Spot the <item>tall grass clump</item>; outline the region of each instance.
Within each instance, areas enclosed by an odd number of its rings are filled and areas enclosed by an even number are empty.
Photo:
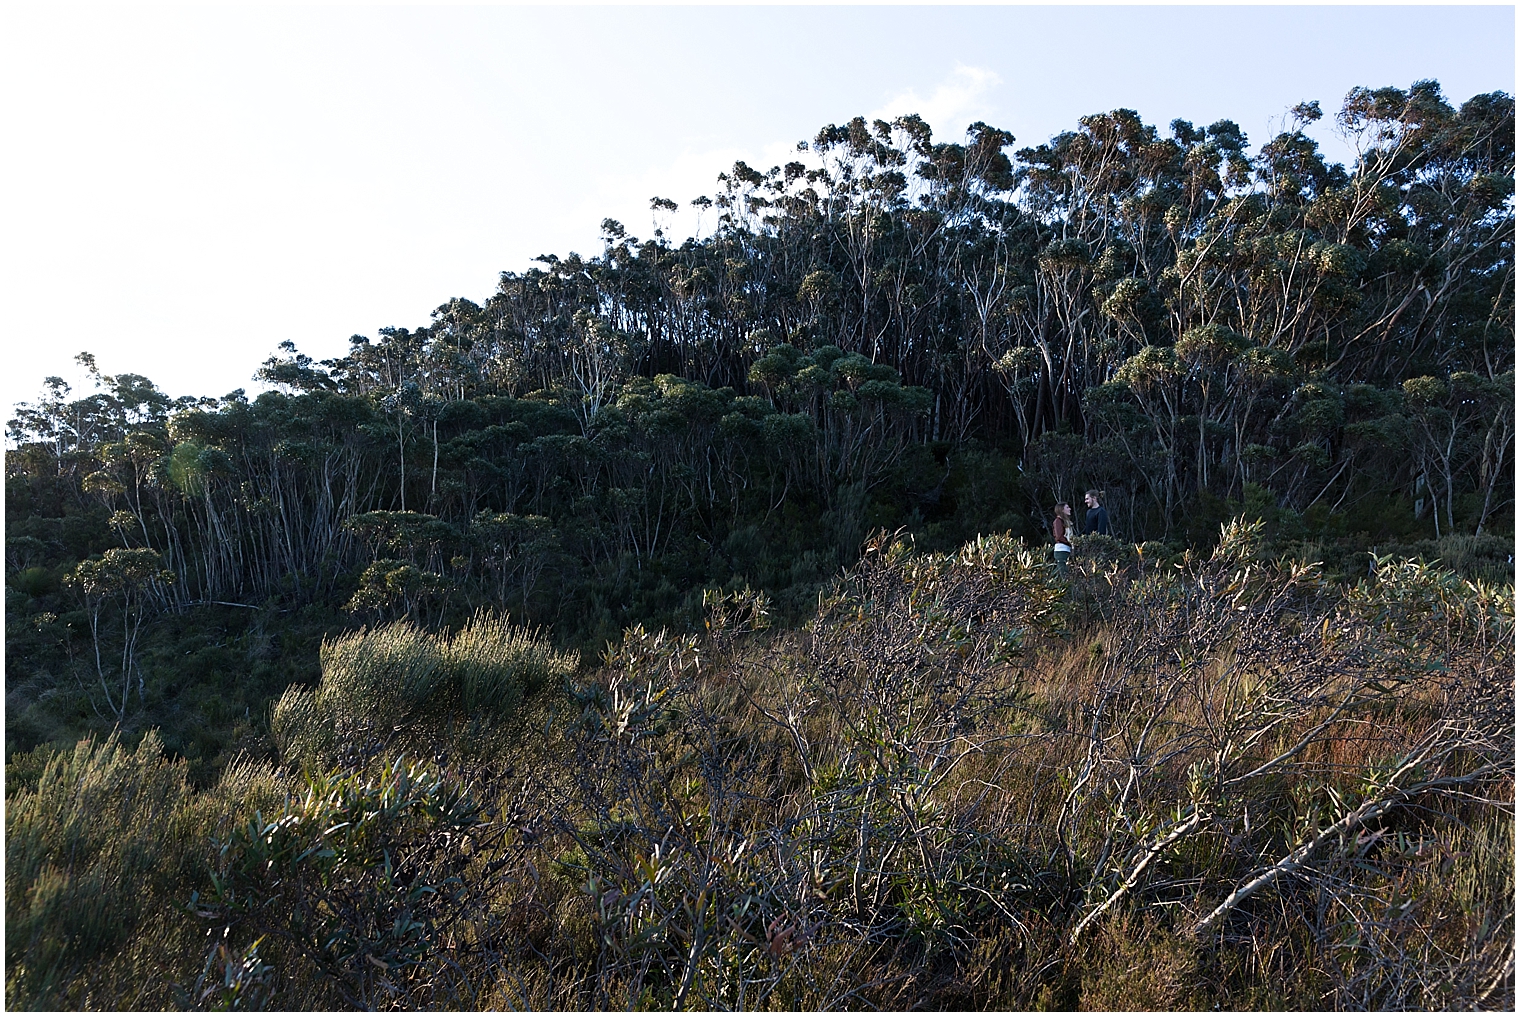
[[[403,743],[418,749],[441,738],[459,746],[476,745],[517,713],[525,698],[549,684],[567,679],[577,669],[577,654],[557,652],[535,632],[512,625],[505,616],[481,611],[454,634],[428,632],[408,619],[347,634],[321,644],[321,680],[313,690],[292,686],[275,705],[270,723],[273,736],[285,757],[311,761]]]
[[[207,849],[200,816],[192,807],[185,763],[165,760],[156,736],[149,732],[132,752],[111,737],[102,742],[83,740],[70,752],[53,752],[33,788],[17,790],[8,801],[6,849],[6,932],[7,1006],[59,1009],[164,1005],[170,1001],[152,987],[150,972],[185,943],[172,935],[142,938],[137,930],[149,925],[189,932],[173,907]]]

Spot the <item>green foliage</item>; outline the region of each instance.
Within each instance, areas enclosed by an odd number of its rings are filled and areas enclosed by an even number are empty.
[[[222,960],[223,980],[202,990],[201,1000],[215,994],[226,1008],[244,1008],[255,991],[269,989],[258,982],[270,969],[316,981],[306,1006],[337,1005],[370,1008],[383,1001],[405,1000],[423,984],[457,978],[437,957],[465,899],[461,876],[471,870],[469,856],[451,847],[462,839],[480,846],[486,824],[479,806],[458,783],[423,765],[399,759],[382,765],[371,777],[348,771],[313,775],[270,817],[259,811],[238,822],[219,846],[207,893],[193,895],[189,906],[196,916],[224,929],[224,940],[253,943],[233,955],[221,943],[206,965]]]
[[[408,615],[448,589],[442,578],[438,574],[423,571],[408,563],[392,559],[381,559],[370,563],[359,577],[358,588],[346,606],[347,611],[358,613],[385,613],[399,608],[400,615]]]
[[[160,553],[150,549],[127,549],[111,548],[98,558],[81,562],[64,577],[65,585],[81,591],[89,621],[96,675],[107,706],[117,721],[124,719],[128,710],[135,677],[139,702],[145,697],[144,680],[138,669],[137,647],[150,599],[175,581],[174,572],[163,568]],[[113,648],[101,625],[108,608],[117,608],[120,618],[120,639]],[[108,665],[113,649],[119,654],[119,660]]]
[[[87,354],[94,390],[76,394],[56,378],[12,420],[6,491],[15,547],[7,566],[11,641],[26,647],[18,739],[71,738],[100,718],[163,729],[172,744],[204,733],[152,698],[184,684],[169,659],[126,676],[81,670],[67,620],[35,639],[24,623],[47,613],[65,620],[78,605],[52,583],[103,554],[158,554],[176,582],[154,586],[142,638],[155,644],[163,610],[208,620],[205,650],[227,651],[238,637],[208,607],[295,613],[326,604],[322,627],[407,617],[431,626],[458,624],[483,605],[548,628],[561,645],[592,653],[630,624],[692,626],[701,588],[764,587],[784,621],[797,622],[871,528],[908,526],[922,546],[947,550],[982,532],[1042,533],[1049,503],[1101,486],[1116,534],[1210,547],[1220,524],[1240,510],[1261,516],[1273,540],[1333,547],[1337,574],[1360,550],[1509,528],[1513,490],[1513,291],[1501,283],[1512,256],[1513,100],[1495,93],[1453,108],[1429,82],[1347,96],[1340,117],[1358,125],[1364,158],[1349,168],[1328,164],[1297,119],[1251,154],[1239,125],[1174,123],[1162,133],[1130,109],[1089,116],[1046,144],[1014,151],[1005,131],[975,124],[963,140],[937,140],[919,117],[825,128],[813,164],[724,173],[714,233],[677,247],[610,229],[598,256],[546,257],[481,303],[450,300],[422,327],[353,338],[347,354],[319,363],[283,343],[261,373],[274,392],[171,400],[139,375],[103,376]],[[231,694],[255,727],[269,689]],[[132,610],[118,603],[94,620],[112,627]]]
[[[1514,616],[1513,582],[1501,586],[1478,580],[1465,580],[1448,569],[1413,559],[1399,560],[1392,554],[1373,557],[1371,576],[1358,582],[1346,595],[1350,608],[1380,627],[1397,632],[1421,646],[1437,640],[1443,644],[1457,634],[1485,642],[1513,640]]]
[[[329,642],[318,693],[350,710],[375,697],[438,762],[360,751],[337,765],[314,758],[296,781],[246,759],[199,793],[149,736],[136,753],[91,745],[14,760],[7,835],[9,1002],[15,1007],[133,1000],[159,1006],[597,1009],[621,1006],[813,1010],[845,1007],[1455,1008],[1509,1005],[1513,924],[1513,596],[1416,563],[1382,562],[1376,579],[1348,592],[1304,565],[1272,561],[1265,524],[1232,520],[1210,558],[1140,548],[1059,581],[1038,554],[1010,536],[978,538],[950,554],[922,553],[883,533],[800,631],[773,627],[761,593],[708,591],[702,636],[632,629],[562,696],[537,697],[533,723],[468,755],[421,736],[449,702],[487,710],[519,651],[545,652],[497,617],[448,638],[402,622]]]
[[[120,596],[124,598],[140,597],[153,583],[172,583],[175,577],[173,572],[163,568],[160,554],[150,549],[112,549],[106,551],[100,558],[82,562],[65,578],[65,582],[80,589],[89,597]]]

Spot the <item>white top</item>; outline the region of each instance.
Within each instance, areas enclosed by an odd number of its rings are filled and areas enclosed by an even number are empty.
[[[1054,546],[1055,551],[1064,551],[1069,553],[1071,551],[1071,547],[1067,544],[1062,542],[1057,542]]]

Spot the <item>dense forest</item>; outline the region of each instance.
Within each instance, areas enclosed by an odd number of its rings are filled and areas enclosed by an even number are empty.
[[[1302,102],[1254,153],[1236,123],[1147,125],[1130,109],[1097,115],[1033,148],[982,122],[944,143],[919,116],[825,127],[784,167],[732,166],[695,205],[711,229],[677,245],[663,235],[675,202],[654,197],[650,239],[607,219],[599,256],[544,255],[483,302],[449,300],[423,326],[352,337],[347,355],[317,362],[286,340],[258,372],[261,394],[176,398],[81,354],[95,389],[79,395],[56,377],[13,414],[6,454],[7,1004],[24,1007],[1025,1007],[1513,1007],[1514,98],[1495,92],[1453,106],[1428,82],[1351,92],[1334,118],[1357,158],[1333,165],[1305,131],[1323,112]],[[1114,532],[1078,536],[1069,577],[1047,562],[1051,505],[1099,490]]]

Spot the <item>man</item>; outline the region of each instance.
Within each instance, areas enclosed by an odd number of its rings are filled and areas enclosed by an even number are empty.
[[[1109,519],[1106,510],[1101,504],[1102,491],[1089,489],[1085,495],[1085,503],[1088,508],[1086,515],[1086,532],[1110,535]]]

